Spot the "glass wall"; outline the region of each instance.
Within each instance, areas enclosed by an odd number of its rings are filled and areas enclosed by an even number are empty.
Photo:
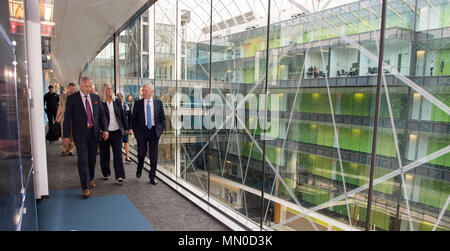
[[[378,141],[389,142],[386,147],[377,149],[377,154],[394,157],[389,161],[379,161],[376,166],[375,187],[378,191],[373,199],[374,207],[370,224],[377,228],[391,230],[449,230],[449,220],[450,182],[449,178],[450,156],[448,152],[449,141],[448,137],[449,107],[450,103],[448,75],[445,71],[445,51],[448,44],[445,32],[449,27],[450,17],[446,14],[450,1],[419,1],[409,1],[410,7],[416,4],[416,8],[408,11],[412,24],[416,31],[413,35],[410,43],[411,53],[406,54],[406,50],[397,47],[394,53],[388,49],[384,54],[385,68],[383,76],[382,98],[385,102],[381,107],[381,113],[386,115],[386,119],[380,119],[379,124],[388,128],[384,134],[378,134]],[[387,26],[394,26],[397,21],[395,17],[399,4],[389,1],[388,10]],[[403,70],[403,65],[410,65],[414,69]],[[405,78],[409,71],[411,78]],[[391,87],[393,82],[397,82],[395,87]],[[384,41],[389,41],[388,34]],[[389,73],[394,78],[387,78]]]
[[[187,184],[208,199],[220,202],[237,215],[247,219],[246,223],[276,230],[364,230],[368,217],[368,191],[372,190],[369,227],[373,230],[450,230],[450,174],[449,134],[450,74],[447,70],[450,29],[450,0],[387,0],[383,44],[383,65],[379,65],[382,6],[380,1],[298,1],[160,0],[117,33],[118,69],[115,73],[119,78],[116,88],[125,95],[130,103],[140,98],[139,89],[146,83],[154,83],[157,97],[163,101],[167,118],[167,129],[160,142],[159,153],[160,171],[180,183]],[[381,84],[379,118],[375,117],[378,82]],[[370,172],[374,173],[373,186],[369,189]],[[96,59],[86,69],[95,68]]]
[[[86,65],[85,74],[83,75],[90,77],[96,91],[98,91],[100,86],[104,83],[108,83],[114,85],[114,41],[108,41],[105,46],[96,56],[90,63]]]
[[[18,13],[24,13],[24,1],[0,1],[0,27],[11,28],[4,30],[0,34],[0,116],[3,120],[0,124],[0,230],[4,231],[37,230],[37,222],[36,203],[34,193],[34,184],[31,149],[29,110],[29,98],[27,76],[25,34],[23,29],[18,31],[13,25],[15,18],[19,18]]]

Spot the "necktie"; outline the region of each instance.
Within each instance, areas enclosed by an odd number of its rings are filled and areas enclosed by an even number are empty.
[[[147,101],[147,127],[149,130],[152,129],[152,121],[151,117],[152,113],[151,115],[151,110],[150,101]]]
[[[88,122],[88,126],[94,126],[94,122],[91,108],[90,103],[88,99],[88,98],[87,94],[85,97],[86,111]]]

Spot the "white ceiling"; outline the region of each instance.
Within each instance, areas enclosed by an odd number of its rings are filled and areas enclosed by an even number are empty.
[[[56,27],[56,37],[52,38],[51,44],[53,67],[54,74],[57,81],[66,86],[70,82],[77,83],[80,73],[85,65],[102,45],[131,17],[149,0],[55,0],[54,5],[54,20]]]

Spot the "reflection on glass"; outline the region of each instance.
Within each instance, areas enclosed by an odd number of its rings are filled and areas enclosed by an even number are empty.
[[[5,25],[4,27],[10,27],[10,32],[14,34],[21,34],[23,35],[25,31],[24,27],[25,27],[24,21],[25,17],[25,4],[24,0],[8,0],[9,6],[9,25]],[[41,21],[41,36],[46,37],[55,37],[55,23],[53,22],[53,18],[54,0],[39,0],[39,5]]]
[[[29,92],[26,74],[26,66],[25,39],[23,30],[12,29],[14,22],[21,18],[21,27],[24,28],[23,18],[24,8],[23,1],[3,1],[0,5],[2,16],[11,18],[2,18],[0,25],[4,27],[11,27],[10,31],[5,29],[1,36],[0,49],[0,100],[0,117],[2,121],[0,128],[0,202],[2,206],[0,216],[0,230],[12,231],[29,230],[37,230],[36,205],[34,193],[34,186],[32,168],[32,164],[28,96]],[[10,8],[8,13],[8,3]]]
[[[112,41],[107,44],[104,48],[87,66],[85,70],[85,74],[91,79],[94,87],[97,92],[101,85],[105,83],[114,84],[114,46]]]
[[[248,1],[214,0],[212,13],[210,0],[161,0],[119,32],[119,88],[131,103],[139,97],[139,87],[148,82],[155,83],[157,96],[164,102],[168,124],[161,142],[159,161],[162,168],[177,179],[187,182],[254,222],[276,230],[359,230],[364,229],[367,213],[367,195],[375,123],[380,123],[377,132],[375,181],[370,224],[373,230],[448,230],[450,226],[446,205],[450,195],[449,148],[449,53],[450,1],[390,0],[387,6],[383,67],[378,66],[381,6],[380,1],[294,1],[271,1],[270,17],[268,21],[268,1]],[[374,121],[377,76],[380,72],[382,77],[380,120]],[[264,200],[260,197],[264,183]],[[262,173],[263,163],[265,167],[264,180]],[[264,121],[268,127],[264,134]]]

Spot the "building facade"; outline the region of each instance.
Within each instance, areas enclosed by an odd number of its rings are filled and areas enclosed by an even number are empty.
[[[219,0],[207,1],[161,0],[131,20],[124,29],[117,31],[81,73],[92,78],[97,87],[103,82],[114,83],[117,92],[122,92],[130,104],[140,98],[139,89],[145,83],[155,84],[157,97],[164,102],[167,118],[167,129],[161,140],[159,159],[162,173],[225,207],[241,221],[272,230],[363,230],[367,217],[368,191],[373,148],[376,152],[370,225],[373,230],[450,230],[450,156],[449,152],[450,56],[450,0],[387,0],[382,71],[379,75],[380,35],[382,4],[376,0],[355,1],[345,4],[304,9],[290,5],[285,1],[257,1],[240,5],[233,1]],[[379,119],[375,119],[377,83],[381,83]],[[375,148],[371,147],[375,136],[377,140]]]

